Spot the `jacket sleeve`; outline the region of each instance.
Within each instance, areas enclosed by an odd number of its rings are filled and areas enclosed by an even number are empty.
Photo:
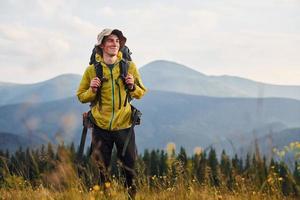
[[[95,99],[96,95],[96,93],[94,93],[90,87],[90,83],[91,79],[89,73],[88,67],[85,71],[79,86],[76,94],[80,102],[83,103],[91,102]]]
[[[141,99],[147,91],[147,90],[143,84],[141,78],[141,77],[138,70],[136,66],[133,62],[130,62],[130,68],[132,68],[132,70],[133,74],[132,74],[134,78],[135,89],[134,90],[130,92],[131,97],[138,99]]]

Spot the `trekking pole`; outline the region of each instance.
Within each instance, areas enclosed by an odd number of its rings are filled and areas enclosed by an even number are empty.
[[[132,106],[133,108],[133,115],[132,113],[133,117],[132,124],[130,128],[129,133],[125,141],[122,152],[122,155],[124,158],[125,154],[125,153],[131,138],[134,130],[134,126],[138,123],[142,114],[140,111]]]
[[[86,113],[83,113],[83,128],[81,138],[78,154],[77,155],[77,159],[80,160],[81,160],[83,155],[84,149],[86,138],[87,133],[88,129],[88,113],[84,112]]]

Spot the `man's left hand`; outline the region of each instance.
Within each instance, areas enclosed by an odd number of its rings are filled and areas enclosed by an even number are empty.
[[[129,89],[133,89],[134,85],[134,77],[130,74],[128,73],[126,77],[125,78],[125,83],[128,85]]]

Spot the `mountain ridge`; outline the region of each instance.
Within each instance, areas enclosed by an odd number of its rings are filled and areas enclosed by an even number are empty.
[[[177,145],[188,146],[187,150],[192,153],[193,147],[198,146],[204,147],[210,144],[232,138],[240,138],[244,140],[249,140],[248,133],[253,131],[260,127],[264,127],[265,130],[271,129],[275,131],[279,131],[284,128],[295,127],[300,124],[300,100],[281,98],[267,98],[263,99],[247,98],[216,97],[189,95],[178,93],[151,90],[146,95],[142,101],[134,101],[133,104],[143,112],[142,121],[142,125],[136,127],[137,143],[142,149],[147,148],[164,148],[168,142],[176,142]],[[0,131],[5,132],[17,133],[22,135],[30,133],[39,137],[44,136],[46,141],[56,141],[62,138],[69,142],[74,141],[77,145],[80,138],[82,122],[81,115],[89,109],[88,104],[82,104],[78,101],[77,97],[73,96],[65,99],[48,102],[15,104],[0,107],[0,112],[2,115],[0,122]],[[257,103],[263,101],[263,106],[259,107]],[[260,136],[269,133],[263,131]]]

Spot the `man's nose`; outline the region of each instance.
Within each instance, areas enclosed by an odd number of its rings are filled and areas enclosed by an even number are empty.
[[[117,41],[113,41],[113,45],[115,46],[119,45],[119,42]]]

